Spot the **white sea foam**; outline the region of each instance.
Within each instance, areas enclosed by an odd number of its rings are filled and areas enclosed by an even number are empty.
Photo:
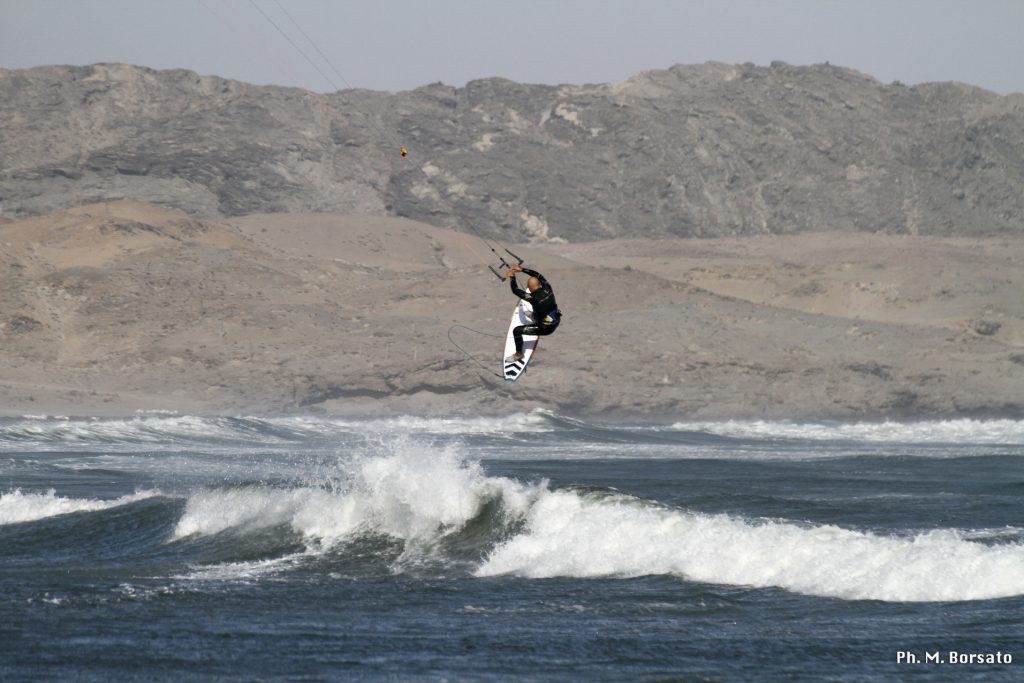
[[[24,493],[19,489],[0,495],[0,525],[28,522],[66,514],[104,510],[160,495],[158,490],[143,491],[110,500],[69,498],[58,496],[52,489],[45,493]]]
[[[508,479],[485,476],[479,463],[466,463],[452,450],[428,450],[408,444],[395,446],[393,455],[356,458],[341,464],[341,480],[335,488],[303,487],[284,489],[262,486],[202,491],[191,496],[170,540],[178,541],[197,536],[209,536],[229,530],[244,533],[263,528],[286,526],[307,541],[305,550],[278,558],[195,567],[186,578],[202,580],[248,580],[289,570],[329,551],[340,543],[363,534],[386,535],[403,541],[405,550],[395,561],[395,567],[413,566],[433,552],[433,542],[464,527],[488,501],[500,498],[505,509],[524,514],[537,488],[524,486]]]
[[[987,545],[971,542],[954,530],[939,530],[907,538],[879,536],[827,525],[810,527],[778,521],[753,522],[722,515],[704,515],[653,506],[631,498],[599,499],[568,491],[553,491],[541,496],[528,513],[526,531],[496,548],[476,572],[480,576],[511,574],[529,577],[631,577],[645,575],[674,575],[691,581],[760,587],[780,587],[804,594],[851,599],[872,599],[890,601],[957,601],[1024,595],[1024,545]]]
[[[173,580],[198,581],[212,581],[247,582],[293,569],[301,565],[303,561],[318,554],[308,550],[279,557],[239,562],[228,562],[209,565],[194,566],[188,574],[173,576]]]
[[[223,420],[188,416],[182,417],[140,417],[124,419],[29,419],[0,426],[0,442],[7,441],[53,443],[124,442],[133,443],[162,443],[168,440],[184,438],[198,439],[209,438],[238,438],[238,431]]]
[[[164,415],[143,415],[122,419],[71,419],[32,415],[0,425],[0,443],[17,443],[21,446],[46,449],[52,444],[115,444],[119,443],[172,445],[181,441],[223,441],[273,445],[314,437],[348,437],[358,435],[372,439],[374,435],[391,438],[397,435],[454,436],[464,435],[533,433],[554,428],[544,410],[498,417],[458,418],[396,417],[372,420],[308,417],[261,418],[257,417],[226,418]]]
[[[758,587],[777,587],[805,594],[837,598],[897,601],[962,601],[1024,595],[1024,547],[1003,530],[938,530],[904,536],[885,536],[832,526],[703,514],[665,507],[627,496],[549,489],[546,483],[531,485],[485,475],[478,463],[462,461],[455,450],[440,451],[404,444],[389,455],[360,457],[341,464],[341,482],[335,488],[307,487],[281,489],[265,486],[209,490],[191,495],[171,540],[215,534],[231,529],[239,532],[284,525],[308,541],[305,551],[276,560],[230,563],[196,569],[193,578],[248,578],[287,569],[361,534],[386,535],[404,541],[405,552],[392,566],[397,572],[416,563],[415,553],[429,553],[432,542],[465,526],[488,502],[500,502],[508,530],[514,520],[524,523],[523,529],[493,550],[474,572],[480,577],[509,574],[530,577],[624,577],[668,575],[691,581]]]
[[[369,420],[311,417],[260,418],[256,417],[225,418],[185,416],[145,415],[124,419],[69,419],[34,415],[0,425],[0,443],[17,443],[22,448],[51,449],[62,444],[133,444],[144,443],[173,447],[175,443],[205,441],[277,445],[312,438],[389,440],[397,436],[458,437],[464,435],[490,435],[514,437],[518,434],[557,431],[569,424],[586,429],[587,423],[563,418],[542,410],[499,417],[453,418],[402,416]],[[1024,444],[1024,420],[954,420],[923,422],[798,423],[782,421],[677,422],[668,428],[642,428],[638,430],[701,432],[716,435],[764,440],[779,439],[908,443],[955,443],[989,445]],[[634,428],[625,430],[623,438],[627,439]]]
[[[1020,444],[1024,444],[1024,421],[1004,419],[990,420],[955,419],[942,421],[918,422],[868,422],[827,424],[760,421],[690,422],[677,422],[670,428],[676,430],[702,432],[731,437],[765,439],[781,439],[918,443]]]
[[[342,464],[341,480],[334,489],[307,487],[281,489],[264,486],[204,491],[191,496],[172,536],[176,540],[195,535],[211,535],[230,529],[247,530],[285,525],[304,537],[328,545],[357,533],[371,532],[408,540],[430,537],[460,529],[468,521],[474,518],[488,501],[500,497],[506,509],[526,510],[531,489],[504,478],[486,477],[478,463],[465,463],[452,451],[427,450],[406,446],[387,456],[356,458]]]
[[[530,413],[519,413],[498,417],[475,417],[453,418],[402,416],[383,419],[353,422],[337,422],[362,430],[375,428],[389,434],[429,434],[450,435],[473,434],[500,434],[522,432],[549,431],[555,429],[547,418],[548,412],[537,410]]]

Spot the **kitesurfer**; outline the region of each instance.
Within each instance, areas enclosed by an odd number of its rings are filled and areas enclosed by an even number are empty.
[[[514,327],[513,334],[516,347],[516,353],[505,358],[505,363],[513,363],[523,358],[523,334],[543,336],[552,334],[558,327],[561,317],[551,285],[546,280],[540,273],[517,264],[510,267],[506,274],[510,282],[512,292],[518,297],[530,303],[533,311],[533,324]],[[530,276],[527,283],[528,292],[524,292],[517,284],[515,276],[520,271]]]

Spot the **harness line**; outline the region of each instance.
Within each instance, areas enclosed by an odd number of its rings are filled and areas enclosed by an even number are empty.
[[[468,358],[484,370],[500,379],[505,379],[502,375],[486,366],[479,360],[459,345],[452,337],[452,331],[456,328],[461,328],[480,335],[497,338],[501,338],[502,336],[479,331],[460,324],[454,324],[448,330],[447,335],[450,343],[454,346]]]

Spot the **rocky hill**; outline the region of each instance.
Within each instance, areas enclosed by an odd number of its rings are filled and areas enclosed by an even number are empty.
[[[561,238],[572,242],[625,237],[742,236],[820,231],[853,231],[960,236],[1024,234],[1024,95],[1002,96],[963,84],[885,85],[854,71],[829,65],[764,67],[711,63],[643,73],[617,85],[542,86],[488,78],[457,88],[436,84],[397,94],[352,90],[322,96],[293,88],[259,87],[185,71],[155,71],[123,64],[0,70],[0,215],[20,219],[92,202],[124,198],[148,201],[198,217],[217,218],[263,213],[324,211],[399,216],[515,241]]]

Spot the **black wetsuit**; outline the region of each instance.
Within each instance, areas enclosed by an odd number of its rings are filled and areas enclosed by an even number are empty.
[[[534,324],[516,326],[513,331],[517,354],[523,352],[523,334],[530,335],[544,336],[553,333],[559,325],[561,317],[551,286],[540,273],[530,269],[522,268],[522,272],[539,279],[541,286],[536,292],[528,292],[520,289],[514,276],[510,280],[512,292],[520,298],[532,304]]]

